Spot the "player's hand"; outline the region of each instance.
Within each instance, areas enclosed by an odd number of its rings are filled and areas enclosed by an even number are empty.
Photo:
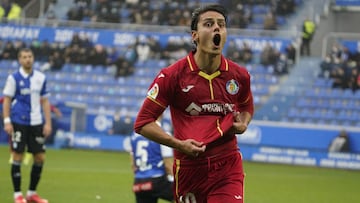
[[[231,129],[231,131],[235,133],[236,134],[240,134],[244,133],[247,129],[247,122],[242,121],[241,119],[240,112],[235,112],[234,115],[234,120],[233,125]]]
[[[10,123],[6,123],[5,125],[4,123],[4,129],[6,133],[10,136],[12,136],[14,132],[13,127],[14,126]]]
[[[206,148],[206,145],[203,144],[203,142],[199,142],[195,140],[191,139],[187,139],[187,140],[182,141],[182,144],[180,149],[178,150],[188,155],[195,157],[197,157],[199,154],[204,152]]]
[[[45,124],[43,128],[43,134],[45,138],[49,136],[50,136],[52,129],[51,125],[49,124]]]

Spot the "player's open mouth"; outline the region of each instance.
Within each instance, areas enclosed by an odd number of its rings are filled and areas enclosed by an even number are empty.
[[[219,46],[220,44],[221,38],[220,34],[215,34],[213,40],[213,41],[215,45],[215,46]]]

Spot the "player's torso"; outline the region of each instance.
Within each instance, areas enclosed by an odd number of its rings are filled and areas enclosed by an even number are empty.
[[[237,105],[240,92],[240,84],[239,79],[229,72],[222,72],[218,71],[210,75],[200,71],[201,72],[192,72],[183,77],[179,77],[176,88],[176,93],[173,102],[173,107],[186,114],[194,116],[197,115],[224,115],[234,110],[235,106]]]
[[[42,123],[41,105],[40,102],[41,96],[41,92],[44,87],[45,79],[44,75],[39,73],[35,72],[28,77],[24,77],[19,73],[14,74],[13,76],[15,80],[15,93],[13,99],[16,102],[13,102],[11,113],[12,111],[12,119],[16,122],[22,124],[27,124],[36,125]]]
[[[30,103],[29,99],[36,96],[40,97],[40,94],[44,84],[44,79],[40,74],[34,73],[35,74],[28,76],[30,77],[24,77],[20,74],[19,73],[14,75],[15,83],[16,81],[16,86],[15,99],[19,100],[19,102],[21,102]]]

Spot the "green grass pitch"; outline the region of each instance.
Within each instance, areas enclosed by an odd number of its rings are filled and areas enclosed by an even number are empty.
[[[134,196],[131,190],[133,176],[130,168],[129,157],[128,153],[81,150],[64,150],[48,149],[47,154],[47,160],[38,189],[39,194],[49,199],[51,203],[110,203],[114,202],[121,203],[134,203]],[[245,162],[244,166],[246,174],[245,185],[245,203],[355,203],[360,202],[359,188],[360,184],[360,171],[355,171],[319,168]],[[10,166],[8,163],[9,155],[8,146],[2,145],[0,148],[1,159],[0,170],[0,203],[9,203],[13,202],[12,195],[13,197],[10,175]],[[26,166],[22,166],[22,190],[25,192],[28,186],[30,169],[30,165]],[[163,200],[158,203],[164,203]]]

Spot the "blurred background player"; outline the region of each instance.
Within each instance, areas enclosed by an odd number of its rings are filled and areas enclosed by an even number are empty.
[[[131,138],[131,148],[132,146],[131,154],[132,166],[134,173],[134,177],[133,192],[135,193],[136,203],[157,203],[158,199],[166,200],[170,202],[174,201],[173,191],[172,193],[173,179],[172,167],[173,161],[173,152],[171,148],[161,145],[142,136],[134,132]],[[160,127],[162,120],[160,117],[156,122]]]
[[[54,135],[55,137],[57,127],[56,125],[57,119],[62,117],[62,113],[61,110],[54,105],[50,104],[51,112],[55,115],[53,116],[52,117],[52,134],[48,138],[46,141],[48,143],[53,143]],[[28,152],[25,152],[22,160],[22,164],[27,165],[32,161],[32,154]],[[10,146],[10,154],[9,163],[12,164],[13,160],[12,151]],[[2,108],[3,100],[4,102],[4,97],[0,97],[0,102]],[[2,109],[1,107],[0,109],[0,119],[3,120],[2,113]],[[2,121],[1,123],[1,130],[4,127]],[[10,143],[10,138],[9,141]]]
[[[33,69],[34,57],[32,50],[25,48],[18,51],[18,59],[20,66],[19,70],[13,73],[8,76],[3,91],[4,98],[3,105],[3,110],[4,128],[6,132],[11,138],[10,144],[13,152],[13,161],[11,165],[11,176],[14,189],[14,203],[21,203],[32,202],[39,203],[47,203],[48,201],[42,198],[36,193],[36,189],[41,177],[43,166],[45,159],[45,139],[50,135],[52,130],[51,121],[51,115],[50,104],[48,100],[48,92],[46,86],[46,76],[42,73]],[[27,147],[27,151],[33,154],[34,160],[31,171],[29,188],[25,199],[22,194],[21,189],[21,163],[25,150]]]

